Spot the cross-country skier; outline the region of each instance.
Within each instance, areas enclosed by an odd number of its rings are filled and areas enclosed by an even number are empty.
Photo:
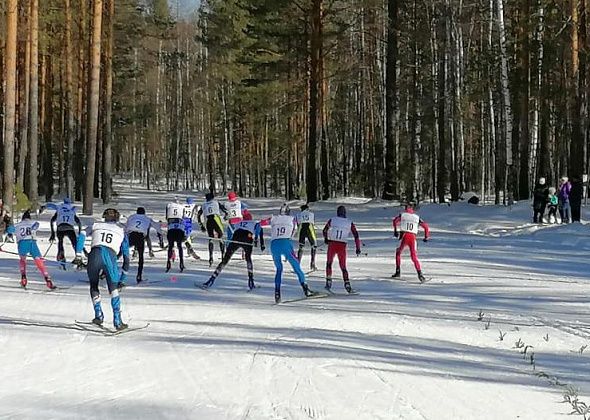
[[[314,223],[315,219],[314,213],[310,210],[308,205],[306,204],[300,207],[301,211],[297,216],[297,223],[299,227],[299,238],[298,259],[301,263],[306,239],[309,241],[311,248],[311,256],[310,269],[314,271],[317,269],[315,263],[315,261],[317,246],[315,227]]]
[[[184,210],[184,206],[176,202],[172,202],[167,205],[166,212],[166,216],[168,228],[167,234],[168,246],[168,251],[166,271],[167,273],[171,268],[171,263],[174,252],[174,245],[177,245],[179,256],[179,264],[181,273],[184,269],[183,250],[183,243],[185,240],[185,234],[183,218]]]
[[[78,234],[82,231],[81,220],[77,216],[75,206],[73,206],[70,197],[66,197],[61,205],[58,206],[56,212],[50,221],[51,233],[49,240],[52,244],[55,240],[57,229],[57,238],[58,242],[57,259],[62,264],[61,268],[65,269],[65,264],[64,236],[68,238],[75,252],[76,249],[77,237],[74,226],[78,226]]]
[[[223,257],[223,259],[207,282],[202,285],[203,288],[208,288],[212,286],[223,269],[229,262],[235,252],[241,247],[244,252],[247,265],[248,275],[248,286],[250,290],[254,289],[255,285],[254,281],[252,255],[253,247],[257,245],[260,239],[260,248],[263,252],[265,249],[263,233],[260,222],[252,221],[252,216],[246,209],[243,213],[243,220],[237,224],[232,238]]]
[[[231,190],[228,194],[228,200],[224,206],[227,212],[226,217],[228,221],[228,225],[226,231],[226,235],[229,241],[231,238],[234,230],[234,226],[242,220],[243,218],[242,212],[243,206],[236,193]]]
[[[129,267],[129,243],[123,227],[119,223],[120,214],[116,209],[108,208],[103,213],[104,222],[97,222],[79,234],[77,245],[77,260],[81,260],[85,241],[87,235],[91,237],[91,250],[88,257],[87,268],[88,277],[90,282],[90,295],[93,303],[94,315],[92,322],[101,326],[105,318],[101,306],[101,298],[99,288],[99,279],[101,274],[105,274],[109,293],[111,297],[111,305],[113,312],[113,324],[116,330],[122,330],[127,328],[127,324],[123,323],[121,316],[121,305],[119,293],[125,284]],[[122,273],[118,270],[117,259],[120,253],[123,257]]]
[[[26,266],[27,256],[32,256],[36,266],[43,276],[47,286],[50,289],[56,289],[52,281],[44,264],[44,260],[36,242],[35,235],[39,227],[39,223],[31,220],[30,210],[26,210],[23,215],[21,222],[9,227],[10,231],[16,236],[19,258],[19,265],[21,276],[21,280],[20,284],[25,289],[27,285]]]
[[[126,231],[128,235],[130,247],[135,247],[139,255],[138,270],[136,280],[138,284],[143,281],[142,272],[143,274],[144,260],[144,247],[145,241],[149,236],[150,228],[155,228],[159,241],[160,247],[164,248],[162,232],[160,225],[147,216],[144,207],[138,207],[136,213],[128,218],[126,225]]]
[[[3,200],[0,198],[0,231],[1,239],[3,243],[7,241],[7,239],[14,243],[14,238],[12,226],[12,219],[10,215],[4,206]]]
[[[192,244],[191,236],[193,227],[193,221],[197,214],[197,207],[195,202],[193,198],[188,197],[184,206],[183,214],[184,234],[185,234],[184,243],[187,249],[188,254],[196,259],[200,259],[200,258],[193,249]]]
[[[305,281],[305,275],[295,254],[291,241],[296,225],[294,217],[290,215],[290,207],[285,203],[280,209],[278,216],[273,215],[270,220],[271,234],[271,250],[273,261],[276,267],[275,282],[275,303],[281,302],[281,286],[283,267],[282,257],[286,257],[297,276],[300,284],[304,292],[307,297],[317,294],[309,288]]]
[[[347,240],[351,233],[354,237],[356,248],[356,255],[361,255],[361,244],[358,232],[353,222],[346,217],[346,210],[345,206],[341,205],[337,209],[337,216],[328,220],[323,230],[324,243],[328,245],[326,268],[326,281],[325,288],[330,292],[332,285],[332,266],[335,256],[337,256],[342,273],[345,288],[348,293],[354,293],[351,286],[346,262],[347,252]]]
[[[416,270],[420,281],[424,283],[425,279],[422,273],[420,263],[418,259],[416,238],[420,226],[424,231],[424,242],[428,241],[430,237],[430,233],[428,224],[422,220],[414,211],[414,206],[412,202],[405,205],[405,211],[393,219],[394,237],[399,237],[400,243],[396,251],[396,270],[392,278],[399,278],[401,275],[400,266],[401,268],[401,254],[405,247],[409,247],[411,259],[414,264]],[[397,231],[399,226],[401,234]]]
[[[213,265],[213,249],[214,251],[213,237],[218,239],[222,257],[223,258],[225,250],[225,245],[222,240],[223,234],[223,223],[221,217],[221,212],[227,215],[227,211],[224,206],[219,204],[218,200],[215,200],[213,192],[208,192],[205,196],[206,201],[199,210],[197,216],[198,222],[203,232],[207,232],[209,239],[208,247],[209,253],[209,266]],[[205,221],[203,224],[202,216],[205,215]]]

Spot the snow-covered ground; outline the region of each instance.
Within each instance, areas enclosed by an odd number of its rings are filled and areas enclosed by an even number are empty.
[[[344,201],[361,234],[366,255],[356,258],[350,245],[349,272],[359,296],[338,296],[273,305],[273,265],[268,253],[254,252],[255,278],[262,287],[249,294],[245,264],[239,258],[231,262],[210,291],[199,290],[192,284],[206,281],[212,271],[205,263],[187,259],[187,271],[164,274],[165,252],[147,260],[145,278],[159,283],[135,287],[135,260],[123,298],[123,317],[132,327],[150,322],[149,328],[112,337],[75,329],[74,320],[89,320],[93,314],[84,272],[61,272],[52,262],[50,272],[58,285],[70,288],[47,293],[34,267],[29,263],[29,279],[39,281],[28,291],[20,290],[16,256],[0,252],[0,418],[344,419],[567,419],[574,408],[563,401],[568,385],[577,390],[579,400],[590,404],[590,346],[590,300],[590,225],[536,226],[529,224],[530,206],[523,203],[510,208],[462,204],[424,206],[419,213],[433,228],[432,242],[418,245],[425,274],[433,280],[420,285],[407,255],[403,255],[403,280],[392,280],[395,242],[390,225],[400,208],[385,202],[350,199]],[[173,195],[119,186],[118,207],[124,215],[132,213],[137,205],[144,205],[152,216],[162,220],[165,204]],[[256,217],[268,216],[281,204],[278,200],[246,200]],[[319,235],[322,225],[335,211],[337,200],[314,205]],[[283,283],[283,299],[297,298],[303,293],[288,267]],[[43,253],[48,247],[48,214],[43,214],[39,243]],[[323,289],[321,270],[308,278],[313,289]],[[198,253],[206,257],[206,242],[200,231],[195,240]],[[110,305],[105,291],[103,298],[104,313],[110,321]],[[318,267],[325,266],[325,247],[320,246]],[[305,249],[304,268],[309,266],[309,249]],[[344,293],[342,283],[335,280],[336,292]],[[2,250],[15,252],[16,246],[8,243]],[[48,259],[55,259],[55,246],[49,251]],[[335,263],[335,279],[340,275]]]

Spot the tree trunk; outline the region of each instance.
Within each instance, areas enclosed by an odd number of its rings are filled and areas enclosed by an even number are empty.
[[[318,181],[317,166],[316,162],[317,158],[317,146],[319,135],[321,131],[321,120],[320,116],[321,112],[321,78],[322,24],[322,12],[323,0],[312,0],[311,19],[310,48],[309,112],[309,125],[307,155],[307,178],[306,182],[307,194],[307,202],[314,202],[318,200]]]
[[[103,0],[94,0],[93,6],[92,31],[92,37],[90,53],[89,85],[87,127],[87,154],[86,159],[87,163],[85,177],[85,185],[83,207],[83,213],[87,215],[93,215],[94,185],[98,123],[100,87],[100,69],[101,47],[102,13]]]
[[[114,33],[113,29],[115,0],[107,0],[107,42],[105,54],[105,87],[104,110],[103,167],[102,170],[102,199],[104,204],[110,203],[112,195],[112,114],[113,75],[113,53]]]
[[[38,171],[39,135],[39,48],[38,25],[39,18],[38,13],[38,0],[31,0],[31,25],[31,48],[30,101],[30,122],[29,145],[29,182],[28,197],[35,206],[38,198]]]
[[[397,145],[397,76],[398,42],[398,10],[399,4],[398,0],[388,0],[388,15],[387,37],[385,95],[386,101],[385,108],[386,140],[385,167],[385,179],[382,197],[387,200],[393,200],[397,195],[397,173],[396,168],[397,162],[397,155],[396,151]]]
[[[25,51],[25,57],[24,72],[23,76],[24,80],[24,91],[22,97],[22,102],[20,105],[20,132],[19,165],[17,174],[17,183],[19,186],[21,191],[25,191],[25,179],[28,148],[29,122],[29,105],[30,85],[31,63],[31,31],[30,26],[31,22],[30,18],[31,12],[30,2],[27,8],[27,14],[28,20],[27,35]]]
[[[76,136],[75,121],[75,108],[73,88],[73,69],[72,62],[73,58],[72,41],[72,13],[70,0],[64,0],[66,17],[65,28],[65,50],[66,54],[65,61],[66,83],[66,116],[67,154],[65,167],[66,185],[66,192],[69,197],[74,198],[74,144]]]
[[[520,168],[518,194],[518,199],[529,199],[531,183],[531,169],[529,164],[531,148],[531,142],[529,126],[529,109],[530,87],[530,46],[529,35],[530,27],[529,23],[530,9],[530,0],[523,0],[521,32],[522,39],[520,53],[520,93],[519,97],[520,101],[520,117],[519,121],[520,129],[520,155],[519,164]]]
[[[14,151],[15,137],[16,111],[17,43],[18,5],[17,0],[7,0],[6,20],[5,75],[6,79],[4,103],[5,110],[4,135],[4,157],[3,180],[3,200],[5,208],[9,211],[13,208],[14,182]]]

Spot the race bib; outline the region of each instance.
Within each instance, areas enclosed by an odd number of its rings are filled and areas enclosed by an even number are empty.
[[[76,214],[73,208],[69,206],[61,205],[63,206],[58,207],[57,214],[57,219],[56,221],[58,225],[63,224],[67,224],[74,227],[75,219]]]
[[[168,223],[168,230],[178,229],[183,230],[184,230],[184,223],[178,222]]]
[[[255,233],[256,229],[257,222],[253,221],[241,221],[237,225],[236,230],[238,229],[245,230],[253,234]]]
[[[420,219],[418,215],[410,213],[402,213],[401,217],[400,228],[401,232],[409,232],[414,234],[418,234],[418,231]]]
[[[18,242],[29,239],[35,239],[35,232],[38,227],[38,222],[33,222],[29,220],[28,221],[24,221],[15,225],[15,235]]]
[[[206,217],[220,214],[220,209],[219,204],[216,200],[212,200],[204,203],[202,209],[203,207],[203,212]]]
[[[273,216],[271,220],[271,239],[290,239],[292,236],[294,228],[293,223],[293,217],[286,215],[282,215],[278,216]]]
[[[228,214],[228,218],[233,219],[240,219],[244,216],[242,216],[241,207],[241,202],[238,200],[235,201],[226,203],[226,207]]]
[[[184,208],[181,204],[175,203],[170,203],[167,205],[166,212],[166,218],[169,219],[182,218],[184,213]]]
[[[346,218],[336,217],[331,219],[330,226],[328,233],[328,239],[332,241],[341,242],[346,242],[351,232],[351,221]]]
[[[91,247],[100,246],[104,246],[110,248],[116,253],[118,253],[124,240],[124,230],[115,223],[104,223],[100,222],[93,225],[92,230]]]
[[[314,224],[314,213],[311,212],[307,210],[305,210],[299,214],[298,219],[299,223],[307,223]]]
[[[126,226],[128,232],[138,232],[146,235],[149,229],[151,222],[149,218],[143,215],[136,215],[138,214],[130,216],[128,220]]]
[[[195,204],[185,204],[183,210],[183,218],[192,218],[195,206]]]

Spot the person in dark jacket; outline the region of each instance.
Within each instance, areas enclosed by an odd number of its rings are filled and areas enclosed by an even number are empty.
[[[548,199],[549,193],[545,178],[541,177],[535,187],[533,194],[533,223],[543,223],[543,218]]]
[[[560,183],[558,195],[559,203],[559,210],[562,222],[563,223],[570,223],[571,210],[570,203],[571,184],[569,181],[568,177],[565,176],[561,178]]]
[[[581,218],[581,207],[583,195],[583,183],[580,176],[573,176],[572,178],[571,189],[569,197],[571,210],[571,214],[572,222],[580,222]]]

